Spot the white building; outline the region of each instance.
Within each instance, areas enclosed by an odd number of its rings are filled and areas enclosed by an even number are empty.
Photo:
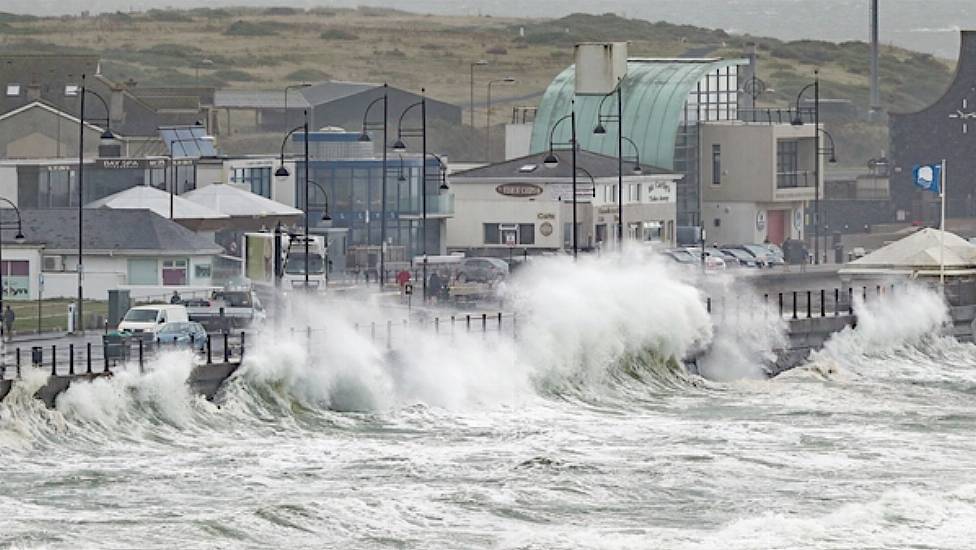
[[[455,197],[455,216],[447,221],[447,248],[449,252],[462,251],[470,255],[506,257],[510,254],[530,254],[572,249],[572,186],[571,151],[557,151],[559,164],[551,169],[542,163],[548,152],[514,159],[453,174],[449,180]],[[643,164],[640,174],[633,173],[633,162],[626,162],[624,179],[624,222],[626,238],[672,245],[675,234],[676,183],[680,176]],[[601,247],[616,240],[616,226],[618,222],[618,163],[616,158],[581,150],[577,154],[577,203],[578,245],[581,250]]]
[[[823,156],[815,153],[815,126],[811,124],[797,125],[778,123],[731,121],[704,122],[700,127],[701,152],[699,172],[701,176],[703,221],[708,240],[724,244],[769,242],[779,244],[788,239],[804,239],[805,203],[814,200],[817,181],[822,188],[823,172]],[[815,167],[818,158],[820,163],[819,172]]]
[[[83,240],[83,288],[86,299],[105,300],[110,289],[128,289],[133,297],[157,296],[161,298],[176,290],[182,293],[214,288],[221,249],[214,242],[148,210],[112,209],[85,209]],[[42,210],[21,210],[25,243],[15,243],[13,231],[3,231],[2,283],[5,299],[69,298],[77,295],[78,273],[78,209],[55,208]],[[16,214],[9,208],[0,211],[5,221],[16,220]]]

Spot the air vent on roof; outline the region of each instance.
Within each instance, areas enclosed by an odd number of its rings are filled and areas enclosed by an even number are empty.
[[[528,164],[524,165],[519,168],[519,172],[524,173],[528,173],[532,172],[536,170],[538,166],[537,164]]]

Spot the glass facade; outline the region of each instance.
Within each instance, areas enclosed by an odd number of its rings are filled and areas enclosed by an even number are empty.
[[[310,180],[316,183],[308,186],[310,220],[320,220],[326,204],[326,197],[321,196],[323,190],[327,193],[328,211],[332,219],[332,227],[349,229],[349,246],[380,246],[383,223],[382,177],[383,169],[382,161],[378,159],[311,161]],[[417,156],[389,158],[388,162],[385,227],[387,245],[404,246],[410,256],[421,255],[424,249],[421,242],[424,201],[421,192],[421,162]],[[453,213],[453,197],[450,192],[441,190],[442,178],[439,161],[429,157],[427,163],[426,205],[427,219],[427,254],[440,254],[442,242],[440,238],[442,219]],[[295,182],[295,208],[305,209],[304,163],[298,161]]]
[[[234,169],[231,178],[231,182],[248,186],[251,192],[266,198],[271,198],[271,193],[272,171],[270,166],[266,167],[252,167],[238,168]]]
[[[60,165],[26,165],[18,167],[18,205],[25,208],[78,207],[77,167],[76,163]],[[139,164],[131,167],[106,167],[95,163],[84,165],[84,175],[83,202],[87,204],[133,187],[147,184],[168,192],[168,177],[172,179],[174,168],[167,167],[160,161],[151,163],[139,158]],[[177,194],[194,189],[196,182],[196,168],[194,164],[176,165]]]

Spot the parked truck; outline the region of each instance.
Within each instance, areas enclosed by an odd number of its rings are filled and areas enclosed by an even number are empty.
[[[326,287],[327,251],[325,237],[317,235],[293,235],[285,233],[281,235],[281,287],[282,291],[301,290],[305,285],[306,265],[308,272],[308,288],[314,291],[324,291]],[[272,293],[274,286],[274,233],[245,233],[244,238],[244,277],[259,294],[266,296]],[[307,242],[308,258],[306,263],[306,240]]]

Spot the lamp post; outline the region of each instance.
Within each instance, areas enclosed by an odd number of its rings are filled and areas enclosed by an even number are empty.
[[[469,116],[470,126],[474,128],[474,71],[476,66],[485,66],[489,64],[487,60],[483,59],[470,64],[470,93]]]
[[[288,127],[289,112],[288,109],[288,93],[290,90],[310,87],[312,85],[309,83],[302,83],[298,84],[289,85],[284,88],[284,100],[283,127],[286,128]]]
[[[618,245],[622,250],[624,237],[623,190],[623,153],[624,131],[622,117],[623,106],[622,89],[622,80],[618,80],[616,89],[604,96],[601,101],[597,111],[597,125],[594,129],[594,134],[605,134],[606,130],[603,124],[607,122],[616,122],[618,130],[617,140],[618,180],[618,214],[617,233]],[[617,110],[616,115],[602,115],[604,102],[615,93],[617,97]]]
[[[814,108],[815,140],[814,170],[815,182],[814,215],[814,238],[815,264],[820,264],[819,239],[820,210],[819,206],[820,198],[820,136],[819,109],[820,105],[819,94],[819,70],[814,71],[815,78],[814,82],[801,89],[796,98],[796,115],[792,122],[793,125],[799,126],[804,124],[801,113],[800,106],[800,102],[803,95],[806,91],[812,87],[814,91]]]
[[[406,147],[402,137],[420,137],[422,141],[421,170],[421,183],[420,187],[422,207],[422,220],[421,233],[422,249],[423,297],[425,304],[428,297],[428,289],[427,272],[428,268],[427,247],[427,161],[426,103],[425,89],[422,89],[420,101],[406,107],[399,116],[397,139],[392,148],[399,152],[405,151]],[[421,115],[421,128],[403,128],[403,121],[408,112],[415,107],[420,107]]]
[[[78,278],[76,314],[76,326],[79,331],[84,331],[83,320],[83,212],[84,203],[83,186],[84,156],[85,112],[85,97],[90,94],[101,102],[105,110],[106,129],[100,138],[109,140],[114,137],[110,130],[110,109],[105,99],[95,92],[87,89],[85,82],[86,75],[82,74],[81,80],[82,84],[78,91],[80,103],[79,116],[79,158],[77,183],[78,193],[78,260],[77,268]]]
[[[304,135],[304,159],[305,163],[304,176],[304,245],[305,253],[304,286],[306,293],[309,288],[309,186],[310,179],[309,178],[310,167],[309,160],[309,134],[308,111],[306,108],[304,112],[305,123],[287,132],[283,139],[281,147],[280,166],[275,173],[275,177],[286,177],[290,174],[284,164],[284,149],[287,142],[288,138],[300,130],[302,130]]]
[[[486,121],[486,160],[489,164],[491,161],[491,143],[490,139],[491,131],[491,88],[493,84],[500,83],[513,83],[517,81],[511,77],[504,77],[506,78],[489,80],[487,87]]]
[[[19,243],[23,243],[25,239],[22,230],[22,221],[21,214],[17,206],[11,201],[4,197],[0,197],[0,201],[7,203],[14,211],[17,217],[16,225],[13,221],[0,221],[0,232],[5,229],[11,229],[16,228],[15,242]],[[3,279],[4,274],[2,267],[2,234],[0,234],[0,316],[4,311],[4,307],[3,300],[6,288]],[[6,335],[4,333],[5,330],[4,323],[0,323],[0,340],[4,339]]]
[[[578,256],[577,204],[577,179],[576,146],[577,142],[576,131],[575,102],[572,102],[572,113],[562,117],[555,122],[550,130],[549,139],[549,152],[543,161],[543,165],[547,168],[553,168],[559,165],[559,160],[554,151],[554,134],[559,124],[568,119],[571,121],[571,138],[568,144],[571,149],[572,197],[572,240],[573,256],[575,260]],[[561,143],[561,145],[566,145],[567,143]]]
[[[388,148],[387,144],[388,136],[388,85],[384,83],[382,96],[373,100],[367,107],[363,117],[362,132],[359,138],[359,142],[370,142],[371,138],[366,131],[373,129],[382,129],[383,134],[382,147],[382,160],[381,201],[381,220],[378,281],[380,290],[382,290],[385,281],[385,259],[387,214],[386,210],[387,180],[388,173],[387,168],[387,162]],[[381,100],[383,104],[383,118],[382,123],[370,122],[368,119],[371,108]],[[367,245],[371,236],[367,225]],[[367,206],[370,201],[367,197]]]

